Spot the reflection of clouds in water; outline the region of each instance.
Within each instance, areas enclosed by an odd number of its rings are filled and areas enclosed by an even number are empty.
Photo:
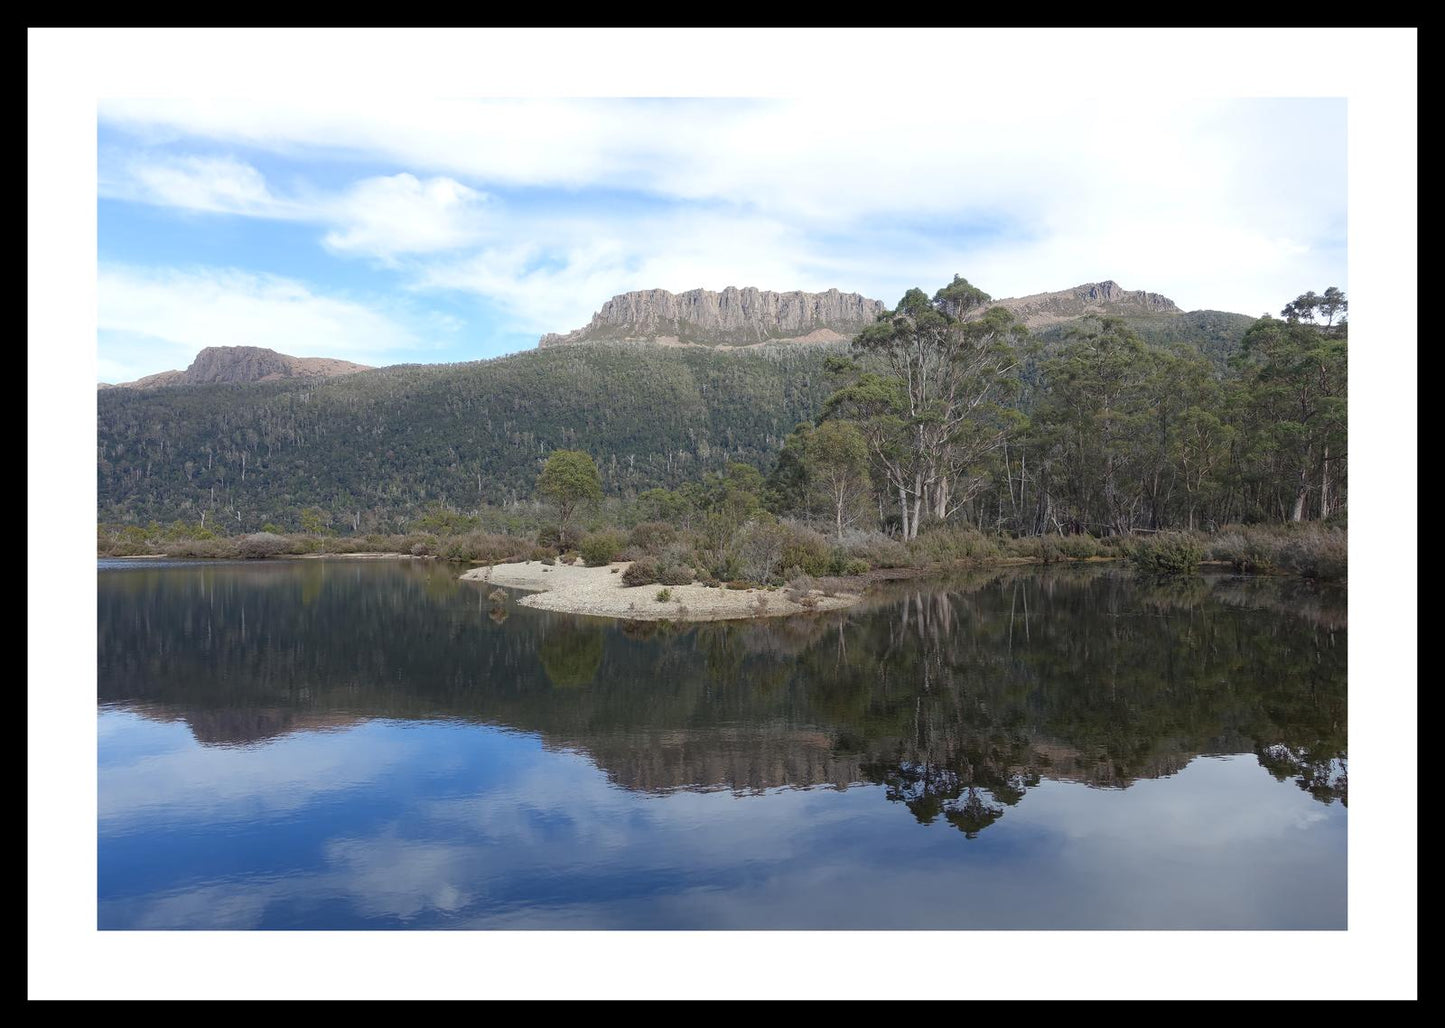
[[[101,902],[101,924],[138,928],[241,928],[305,923],[308,910],[339,905],[338,926],[521,928],[1037,928],[1299,928],[1344,926],[1344,808],[1322,806],[1298,789],[1273,782],[1251,756],[1197,760],[1170,779],[1138,782],[1123,790],[1092,789],[1077,783],[1045,781],[976,841],[941,826],[919,827],[877,787],[772,791],[757,797],[681,791],[662,796],[629,792],[610,783],[582,754],[545,750],[533,740],[487,731],[472,747],[507,747],[506,758],[460,794],[424,800],[403,817],[346,822],[320,844],[318,867],[280,874],[245,874],[168,893]],[[307,745],[324,750],[265,783],[251,775],[225,802],[243,810],[270,787],[298,800],[313,775],[379,768],[378,744],[392,746],[391,760],[429,774],[455,763],[418,725],[416,749],[398,742],[395,733],[309,736]],[[194,803],[228,765],[222,760],[182,794]]]
[[[1226,849],[1241,841],[1277,838],[1299,823],[1311,823],[1318,803],[1286,784],[1266,789],[1259,780],[1266,775],[1252,756],[1198,757],[1182,771],[1166,778],[1136,780],[1124,791],[1130,799],[1126,804],[1113,801],[1113,791],[1081,788],[1069,783],[1044,781],[1008,816],[1033,822],[1067,836],[1073,843],[1125,834],[1133,840],[1140,853],[1187,848]]]
[[[266,760],[256,760],[254,749],[206,747],[194,742],[184,724],[166,726],[190,742],[157,754],[152,747],[131,762],[108,764],[98,786],[98,815],[105,831],[125,830],[127,821],[204,818],[208,821],[248,820],[258,815],[297,810],[320,796],[364,785],[378,778],[422,742],[407,743],[405,735],[363,729],[281,738],[265,744]]]
[[[468,845],[406,840],[389,833],[376,838],[336,840],[326,846],[326,859],[331,871],[322,877],[326,891],[351,898],[359,913],[372,917],[395,917],[405,920],[429,910],[451,913],[474,901],[476,852]]]
[[[424,818],[477,831],[490,844],[505,844],[501,852],[522,854],[508,862],[521,868],[536,864],[527,847],[556,847],[568,863],[592,863],[600,850],[622,850],[636,845],[639,831],[657,834],[666,844],[666,850],[628,854],[630,859],[652,864],[684,858],[691,867],[728,867],[740,859],[785,859],[797,855],[799,828],[818,831],[848,822],[862,803],[875,804],[875,795],[851,804],[837,800],[837,790],[775,789],[763,795],[738,797],[727,791],[696,792],[681,790],[663,796],[632,792],[608,782],[588,758],[572,752],[553,752],[525,766],[514,780],[469,796],[437,800],[425,805]],[[726,832],[727,846],[718,848],[715,835]],[[862,786],[854,798],[875,791]]]

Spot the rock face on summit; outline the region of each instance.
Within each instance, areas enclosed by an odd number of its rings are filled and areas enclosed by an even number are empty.
[[[155,388],[171,386],[223,383],[244,383],[294,378],[312,378],[329,377],[369,370],[369,366],[330,358],[298,358],[261,347],[234,346],[230,347],[208,347],[202,350],[185,371],[165,371],[114,387],[101,382],[100,388]]]
[[[855,293],[841,293],[834,288],[820,293],[763,291],[755,288],[728,287],[720,292],[698,289],[676,294],[662,289],[624,293],[607,301],[587,326],[565,334],[550,333],[541,337],[539,348],[599,340],[646,341],[676,345],[745,346],[774,341],[828,342],[846,340],[874,321],[885,305]]]
[[[970,314],[970,318],[981,317],[984,311],[993,307],[1006,307],[1028,328],[1036,329],[1090,315],[1126,317],[1180,314],[1184,313],[1173,301],[1159,294],[1142,291],[1125,291],[1112,279],[1096,283],[1088,283],[1060,291],[992,301]]]

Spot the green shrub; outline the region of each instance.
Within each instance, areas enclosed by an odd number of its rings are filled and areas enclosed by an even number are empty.
[[[1000,552],[997,542],[972,526],[956,525],[935,525],[910,542],[907,547],[914,559],[914,563],[970,561],[996,555]]]
[[[655,551],[675,541],[678,535],[676,528],[667,522],[649,521],[639,523],[630,530],[628,541],[631,545],[645,551]]]
[[[1134,541],[1128,552],[1130,560],[1142,571],[1159,574],[1173,574],[1195,572],[1204,557],[1203,547],[1197,539],[1184,533],[1161,533]]]
[[[671,590],[667,588],[665,588],[658,590],[654,598],[658,602],[666,602],[670,600],[672,595]]]
[[[447,539],[441,546],[439,552],[446,559],[458,561],[473,561],[486,564],[508,563],[529,559],[534,547],[526,540],[502,534],[473,531]]]
[[[623,585],[629,587],[640,586],[652,584],[658,581],[658,569],[656,563],[648,558],[632,562],[623,573]]]
[[[565,530],[554,524],[544,526],[538,531],[537,540],[539,545],[563,552],[573,550],[580,544],[583,534],[580,528],[569,525]]]
[[[694,571],[690,566],[679,564],[667,564],[659,567],[657,580],[665,585],[677,586],[690,584],[694,579]]]
[[[845,547],[849,556],[864,559],[873,568],[894,568],[911,566],[911,554],[904,544],[881,533],[869,533],[866,538],[857,542],[846,543]]]
[[[826,539],[819,533],[810,529],[796,526],[789,526],[783,544],[780,565],[784,569],[795,568],[808,575],[818,575],[827,573],[831,552]]]
[[[580,547],[581,556],[587,566],[596,567],[611,563],[617,556],[626,542],[626,538],[616,530],[607,529],[590,533],[583,538]]]
[[[854,576],[866,574],[870,569],[868,562],[861,558],[854,557],[847,559],[844,563],[842,571],[842,575]]]

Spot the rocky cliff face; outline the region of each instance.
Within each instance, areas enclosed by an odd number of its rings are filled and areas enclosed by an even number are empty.
[[[1159,294],[1142,291],[1126,291],[1111,279],[1096,283],[1088,283],[1065,290],[993,301],[971,313],[968,317],[981,317],[984,311],[993,307],[1006,307],[1031,330],[1090,315],[1133,317],[1148,315],[1171,315],[1184,313],[1173,301]]]
[[[184,371],[167,371],[115,386],[101,383],[100,388],[131,388],[144,389],[170,386],[221,383],[244,383],[292,378],[329,377],[369,370],[369,366],[328,358],[298,358],[265,348],[237,346],[233,347],[207,347],[200,352],[190,366]]]
[[[662,289],[625,293],[608,300],[587,326],[565,334],[548,333],[539,340],[540,348],[599,340],[649,341],[678,345],[744,346],[771,341],[843,341],[870,323],[885,309],[881,302],[834,289],[819,293],[762,291],[755,288],[727,288],[718,293],[701,289],[675,294]]]

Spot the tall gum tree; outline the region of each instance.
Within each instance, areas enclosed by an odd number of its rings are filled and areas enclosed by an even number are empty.
[[[996,307],[977,313],[991,298],[986,293],[957,276],[930,299],[920,288],[909,289],[898,305],[856,336],[852,344],[858,375],[825,403],[823,418],[842,418],[858,424],[875,467],[897,500],[903,539],[915,538],[924,517],[947,521],[987,482],[978,472],[984,459],[1002,446],[1017,417],[1004,406],[1018,386],[1015,345],[1026,333],[1005,308]]]

